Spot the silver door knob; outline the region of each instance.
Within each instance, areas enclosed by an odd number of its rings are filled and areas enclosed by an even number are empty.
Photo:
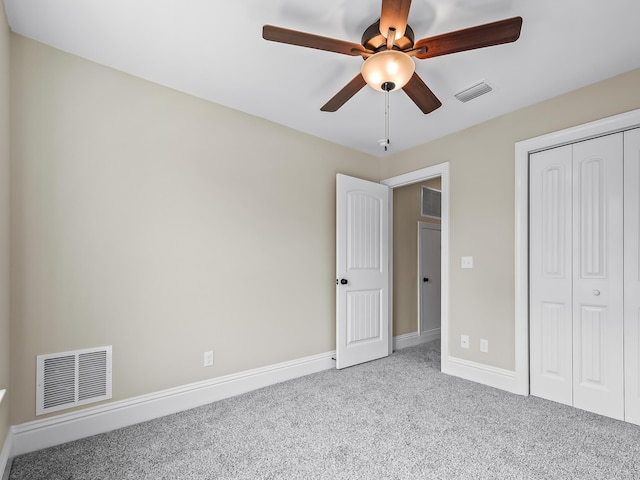
[[[594,291],[593,289],[593,293],[595,296],[599,296],[600,295],[600,291],[596,289]]]

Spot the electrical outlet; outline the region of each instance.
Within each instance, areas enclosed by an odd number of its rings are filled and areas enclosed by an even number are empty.
[[[488,340],[484,339],[480,339],[480,351],[484,353],[488,353],[489,346],[488,345]]]
[[[471,256],[463,256],[465,257],[461,257],[461,268],[466,269],[472,269],[473,267],[473,257]]]
[[[212,351],[206,351],[208,352],[204,352],[204,367],[213,366],[214,362],[214,352]]]
[[[469,336],[467,335],[461,335],[461,347],[464,348],[468,349],[469,347]]]

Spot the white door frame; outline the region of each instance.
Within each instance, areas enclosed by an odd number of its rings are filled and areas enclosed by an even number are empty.
[[[422,230],[427,229],[436,230],[441,232],[441,224],[419,221],[417,223],[417,266],[417,304],[418,308],[417,323],[419,337],[423,335],[422,330],[422,289],[423,285],[422,264],[422,256],[424,252],[422,250]],[[440,330],[442,330],[442,326],[440,326]]]
[[[449,162],[443,163],[382,180],[380,183],[391,187],[389,206],[389,247],[391,253],[389,257],[389,284],[390,292],[393,292],[393,189],[424,181],[432,178],[441,177],[441,309],[441,369],[446,372],[446,366],[449,356],[449,265]],[[391,293],[389,301],[390,319],[389,325],[391,330],[393,325],[393,296]],[[391,331],[389,338],[391,343],[393,338]]]
[[[529,284],[528,256],[529,220],[528,214],[529,204],[529,157],[531,153],[630,129],[640,127],[640,109],[639,109],[519,142],[515,143],[515,381],[514,392],[529,396],[529,304],[528,300]]]

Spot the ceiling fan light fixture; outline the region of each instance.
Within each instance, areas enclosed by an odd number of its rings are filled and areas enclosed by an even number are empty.
[[[415,64],[409,55],[397,50],[384,50],[373,55],[366,59],[361,68],[361,73],[367,84],[374,89],[378,91],[394,91],[403,88],[412,77],[415,70]],[[388,90],[389,85],[394,85],[394,88]]]

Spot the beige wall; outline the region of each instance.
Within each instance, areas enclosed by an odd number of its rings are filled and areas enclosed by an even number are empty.
[[[417,304],[418,300],[417,271],[418,258],[417,251],[417,222],[441,223],[439,220],[421,216],[421,189],[423,185],[440,190],[441,182],[439,177],[428,180],[428,181],[394,189],[393,194],[393,330],[394,336],[415,332],[418,330],[418,311]]]
[[[382,161],[382,177],[385,178],[444,162],[450,162],[450,266],[451,270],[450,327],[450,353],[458,357],[508,369],[514,369],[514,146],[515,142],[631,110],[640,108],[640,69],[630,72],[509,114],[388,158]],[[460,256],[474,256],[474,270],[460,270]],[[469,334],[472,347],[468,351],[460,348],[460,334]],[[479,338],[489,339],[489,354],[479,353]]]
[[[4,9],[3,1],[0,5],[0,389],[7,389],[9,385],[10,366],[10,307],[9,303],[10,287],[10,278],[9,261],[10,255],[9,242],[10,212],[10,128],[9,123],[10,101],[9,71],[10,61],[10,35]],[[7,434],[9,423],[9,399],[7,395],[0,405],[0,452]]]
[[[115,400],[241,371],[335,349],[335,176],[338,172],[375,180],[379,179],[379,162],[373,158],[302,133],[138,79],[14,35],[12,39],[13,242],[13,292],[12,367],[12,424],[34,420],[35,356],[39,354],[113,344]],[[203,351],[215,351],[215,367],[203,368]]]

